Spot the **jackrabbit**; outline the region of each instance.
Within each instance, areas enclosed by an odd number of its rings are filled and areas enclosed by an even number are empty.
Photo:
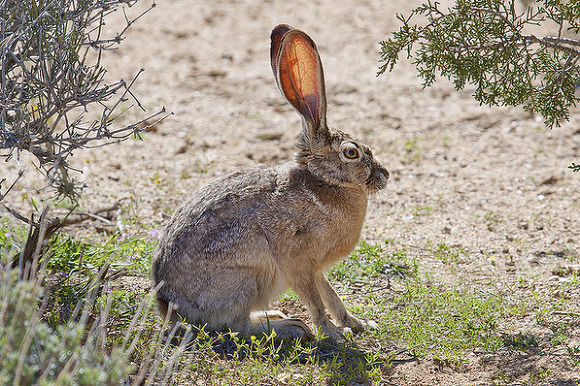
[[[292,287],[306,306],[314,324],[332,341],[343,341],[343,333],[351,330],[357,332],[366,327],[377,327],[374,322],[361,320],[349,313],[325,276],[324,271],[334,263],[347,256],[358,241],[367,209],[367,196],[385,187],[390,173],[373,158],[371,150],[342,132],[329,130],[326,121],[326,101],[322,65],[315,43],[303,32],[286,25],[277,25],[271,34],[271,63],[275,78],[282,93],[302,118],[302,132],[294,162],[276,167],[261,166],[227,175],[196,191],[175,213],[163,233],[156,251],[152,268],[154,284],[163,283],[157,294],[159,309],[164,316],[171,309],[174,322],[182,318],[193,324],[206,326],[209,331],[228,328],[245,336],[258,335],[270,329],[275,330],[277,339],[313,338],[310,330],[302,320],[285,318],[280,312],[255,313],[251,311],[262,310],[288,287]],[[338,327],[329,320],[324,306],[332,313]]]

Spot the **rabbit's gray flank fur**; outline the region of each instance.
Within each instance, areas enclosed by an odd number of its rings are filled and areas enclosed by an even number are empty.
[[[324,271],[331,265],[348,255],[358,241],[366,212],[368,195],[387,186],[388,172],[374,158],[370,149],[351,138],[348,134],[337,131],[331,132],[326,125],[326,101],[322,68],[315,44],[306,34],[286,25],[279,25],[272,32],[271,58],[275,78],[284,96],[302,117],[303,129],[295,162],[275,167],[259,166],[222,177],[199,189],[176,211],[163,233],[156,250],[152,270],[154,284],[163,283],[157,294],[160,310],[164,315],[171,311],[174,322],[184,317],[190,323],[207,326],[208,331],[227,328],[245,335],[257,335],[269,328],[275,329],[277,339],[312,338],[310,330],[300,319],[257,317],[251,312],[267,309],[269,303],[287,288],[292,287],[306,306],[313,321],[331,340],[343,340],[342,332],[376,326],[374,322],[360,320],[348,312],[325,276]],[[327,307],[338,326],[332,323],[326,315]]]

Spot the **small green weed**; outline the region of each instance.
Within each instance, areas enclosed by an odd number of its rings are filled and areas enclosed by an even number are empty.
[[[155,184],[159,184],[161,183],[161,179],[158,171],[155,171],[149,178],[149,180]]]
[[[15,225],[6,218],[2,218],[0,221],[0,257],[10,258],[14,258],[20,254],[24,245],[25,244],[21,241],[25,239],[27,232],[27,228],[24,226],[19,226]]]
[[[575,345],[571,346],[567,346],[568,355],[570,356],[571,362],[574,367],[580,366],[580,345]]]
[[[214,162],[215,161],[208,161],[196,160],[195,165],[196,171],[200,174],[208,174],[211,170],[213,166]]]
[[[419,139],[416,135],[411,138],[406,140],[404,147],[405,155],[405,160],[410,163],[418,161],[422,157],[423,147],[419,145]]]
[[[504,346],[518,350],[518,351],[529,352],[537,350],[539,346],[539,343],[536,336],[530,334],[526,334],[519,332],[517,334],[511,335],[504,335],[502,338]]]
[[[456,263],[463,252],[462,248],[454,248],[449,246],[442,241],[431,248],[431,251],[436,259],[444,263]]]
[[[495,223],[498,224],[502,222],[503,221],[501,217],[502,216],[500,216],[492,211],[489,211],[484,214],[484,218],[487,222],[491,223]]]
[[[412,209],[412,215],[415,217],[426,216],[431,215],[434,211],[433,207],[427,206],[417,206]]]
[[[298,301],[299,299],[298,295],[296,294],[294,290],[290,289],[288,289],[282,294],[279,300],[282,301]]]

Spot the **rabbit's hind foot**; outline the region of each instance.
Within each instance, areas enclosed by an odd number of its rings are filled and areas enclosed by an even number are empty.
[[[309,328],[302,320],[295,318],[283,318],[273,319],[272,316],[277,316],[284,315],[283,313],[274,311],[267,311],[261,316],[267,316],[267,317],[251,324],[250,333],[253,335],[258,336],[262,334],[268,335],[268,336],[274,332],[274,340],[279,341],[286,342],[298,339],[304,341],[310,341],[314,339],[314,336]],[[252,320],[255,316],[253,312]]]
[[[289,318],[282,312],[278,310],[264,310],[260,311],[255,311],[250,314],[250,318],[253,323],[266,322],[274,320],[287,319]]]

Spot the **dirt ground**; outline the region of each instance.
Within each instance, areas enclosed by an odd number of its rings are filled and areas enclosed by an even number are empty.
[[[299,117],[279,94],[269,66],[269,33],[277,23],[286,23],[306,31],[318,44],[325,71],[329,126],[348,132],[370,146],[391,175],[387,189],[371,199],[362,238],[372,243],[391,239],[401,246],[424,248],[437,243],[463,248],[466,256],[451,275],[436,259],[426,259],[421,268],[444,282],[472,285],[492,281],[506,290],[523,277],[535,290],[542,294],[571,276],[554,275],[555,269],[574,270],[580,259],[580,174],[574,174],[566,166],[580,161],[580,113],[574,109],[569,122],[554,130],[544,128],[540,120],[518,108],[481,108],[471,97],[472,89],[457,91],[444,79],[424,90],[412,65],[403,59],[392,72],[377,77],[379,44],[398,26],[394,13],[407,13],[420,1],[336,0],[299,1],[217,0],[164,0],[132,27],[119,49],[104,57],[109,79],[130,79],[142,68],[146,69],[132,90],[150,114],[164,107],[173,114],[143,136],[143,141],[131,140],[118,145],[78,152],[74,161],[87,185],[81,208],[91,211],[121,200],[124,209],[118,216],[137,219],[153,228],[165,222],[185,194],[217,176],[259,163],[274,164],[291,161],[300,126]],[[391,371],[395,385],[487,385],[499,370],[513,372],[516,385],[525,380],[525,369],[543,368],[551,370],[543,385],[580,385],[578,370],[563,362],[558,354],[486,359],[473,352],[463,369],[440,368],[430,359],[402,362]],[[41,184],[29,176],[7,201],[25,211],[27,203],[21,200],[22,192],[33,191]],[[144,115],[133,107],[118,123],[131,123]],[[121,14],[109,21],[110,30],[119,30],[124,22]],[[0,164],[0,174],[13,175],[17,164]],[[565,295],[578,305],[580,287]],[[147,7],[147,0],[128,13],[135,14]],[[138,231],[126,225],[125,232]]]

